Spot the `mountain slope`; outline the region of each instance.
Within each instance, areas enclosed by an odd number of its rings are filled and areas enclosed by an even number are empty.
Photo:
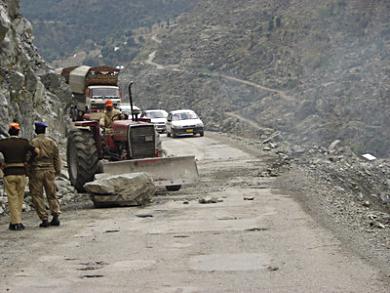
[[[338,0],[308,0],[252,1],[204,0],[190,13],[179,18],[175,27],[162,31],[156,36],[161,42],[150,40],[128,70],[127,74],[138,81],[137,89],[145,106],[153,106],[157,103],[168,108],[192,107],[200,111],[213,128],[235,129],[235,123],[222,112],[233,112],[254,120],[262,125],[281,130],[290,140],[308,145],[315,144],[326,145],[338,138],[358,152],[371,152],[377,155],[389,155],[390,134],[387,130],[389,126],[390,66],[390,2],[383,0],[356,0],[352,1]],[[161,65],[160,69],[145,61],[148,55],[155,51],[153,62]]]

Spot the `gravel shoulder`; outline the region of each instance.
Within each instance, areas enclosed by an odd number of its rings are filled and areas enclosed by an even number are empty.
[[[280,192],[291,195],[316,222],[328,229],[349,249],[383,272],[385,278],[390,279],[390,209],[388,198],[390,193],[389,182],[389,162],[385,160],[378,160],[374,162],[368,162],[356,157],[347,157],[318,153],[304,154],[281,163],[280,155],[269,151],[264,152],[262,144],[255,140],[223,135],[216,135],[217,139],[233,145],[263,159],[267,164],[267,172],[259,175],[264,176],[274,173],[276,178],[273,184],[273,192]]]
[[[330,230],[342,241],[344,246],[349,248],[368,262],[382,270],[384,274],[390,278],[390,243],[389,214],[383,211],[383,207],[377,207],[373,204],[369,206],[365,206],[367,202],[354,193],[344,189],[338,185],[333,181],[327,181],[325,176],[319,177],[309,172],[302,166],[294,165],[292,171],[284,174],[275,182],[275,187],[285,193],[292,194],[306,211],[320,224]]]

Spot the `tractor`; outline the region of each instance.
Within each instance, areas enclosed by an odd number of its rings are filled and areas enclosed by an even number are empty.
[[[169,191],[177,191],[185,184],[192,184],[198,180],[198,172],[194,156],[162,157],[161,142],[153,124],[146,119],[141,119],[133,113],[131,119],[114,120],[119,117],[112,117],[112,127],[108,129],[102,129],[96,120],[76,121],[68,132],[67,151],[67,160],[69,177],[72,185],[80,192],[84,192],[84,184],[94,180],[95,175],[99,173],[106,173],[110,175],[139,172],[146,172],[152,177],[156,186],[164,187]],[[130,105],[133,107],[131,91],[132,82],[129,86]]]

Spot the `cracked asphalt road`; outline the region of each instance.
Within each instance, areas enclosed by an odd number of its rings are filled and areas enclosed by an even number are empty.
[[[207,133],[205,137],[170,139],[163,136],[163,145],[170,154],[184,155],[196,154],[201,181],[197,186],[185,188],[175,193],[159,193],[153,204],[144,208],[87,209],[65,212],[62,217],[62,227],[42,230],[36,227],[38,222],[34,214],[25,215],[26,230],[19,233],[7,231],[7,218],[0,219],[0,292],[98,292],[187,293],[315,292],[389,292],[387,282],[379,270],[355,255],[330,232],[317,224],[290,195],[271,191],[272,179],[257,177],[265,165],[264,159],[230,145],[223,139]],[[205,196],[215,197],[224,201],[214,204],[198,204],[198,198]],[[150,217],[136,217],[141,213]]]

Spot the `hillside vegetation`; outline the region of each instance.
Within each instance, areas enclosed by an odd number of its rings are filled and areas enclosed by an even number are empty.
[[[178,18],[176,26],[162,30],[144,48],[128,69],[127,75],[137,80],[136,88],[144,106],[151,107],[158,105],[168,108],[191,107],[200,112],[207,120],[209,128],[235,131],[239,123],[228,112],[251,119],[261,125],[281,130],[284,136],[297,143],[308,145],[317,144],[326,146],[336,139],[341,139],[343,143],[349,145],[357,152],[371,152],[377,155],[389,155],[390,134],[388,130],[390,125],[390,2],[385,0],[303,0],[255,1],[203,0],[192,12]],[[158,68],[145,61],[155,51],[153,62],[162,65]]]
[[[154,24],[168,21],[191,7],[197,0],[113,0],[109,1],[101,0],[22,0],[22,9],[25,16],[33,23],[37,46],[44,57],[49,61],[66,58],[79,51],[85,51],[100,50],[97,54],[91,56],[89,62],[96,63],[106,63],[113,64],[123,62],[130,59],[137,53],[138,45],[132,34],[133,30],[142,27],[149,27]],[[116,46],[119,50],[113,51]]]

